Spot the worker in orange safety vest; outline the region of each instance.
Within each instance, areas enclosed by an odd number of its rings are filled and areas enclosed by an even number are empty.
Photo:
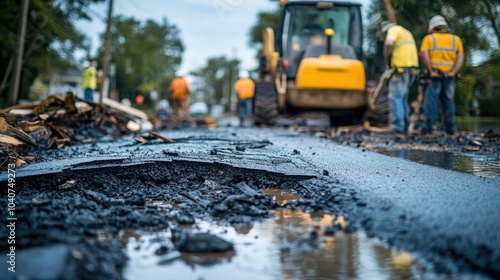
[[[188,108],[189,98],[189,84],[183,76],[179,75],[180,76],[175,77],[170,86],[170,98],[175,114],[176,121],[188,121],[190,117]]]
[[[248,71],[240,71],[239,75],[239,79],[235,82],[234,87],[236,91],[238,99],[238,111],[240,126],[244,126],[245,120],[252,115],[253,107],[253,100],[255,88],[255,84],[253,80],[249,78]]]

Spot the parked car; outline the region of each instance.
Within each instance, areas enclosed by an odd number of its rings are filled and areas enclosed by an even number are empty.
[[[191,104],[189,108],[190,115],[195,116],[199,116],[208,115],[209,111],[207,104],[203,102],[196,102],[192,104]]]

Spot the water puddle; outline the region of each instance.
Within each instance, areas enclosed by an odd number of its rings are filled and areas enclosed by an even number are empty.
[[[198,220],[189,227],[190,232],[208,232],[234,244],[234,250],[224,253],[207,253],[199,254],[181,253],[175,249],[172,240],[172,232],[168,229],[162,232],[150,232],[142,230],[125,230],[115,237],[126,241],[129,260],[124,272],[125,279],[229,279],[275,279],[421,279],[428,275],[420,264],[415,261],[409,254],[398,252],[385,246],[376,240],[368,238],[362,233],[347,234],[342,230],[347,224],[344,218],[327,212],[307,213],[300,210],[281,209],[275,211],[273,218],[249,224],[235,225]],[[295,192],[278,189],[266,189],[261,193],[269,194],[279,205],[302,198]],[[148,205],[171,208],[170,204],[159,201],[149,201]]]
[[[298,193],[289,190],[279,189],[261,189],[260,192],[266,195],[268,195],[272,197],[273,201],[281,205],[297,200],[302,200],[302,199]]]
[[[402,158],[421,163],[446,169],[468,174],[490,178],[500,179],[500,174],[499,155],[491,155],[487,156],[483,155],[469,156],[447,152],[426,151],[416,150],[401,150],[379,149],[374,149],[375,152],[389,156]]]
[[[235,250],[227,253],[185,254],[174,250],[167,252],[172,248],[170,231],[152,233],[138,230],[126,233],[121,236],[127,243],[129,261],[124,272],[125,279],[225,279],[229,276],[233,279],[342,279],[350,278],[365,279],[400,279],[425,278],[423,270],[410,255],[386,248],[382,244],[359,233],[349,234],[339,231],[332,235],[324,235],[325,229],[332,225],[333,216],[329,214],[309,214],[301,211],[278,210],[275,218],[245,226],[217,225],[199,220],[193,227],[194,231],[209,232],[234,243]],[[317,245],[309,242],[312,230],[318,233]]]

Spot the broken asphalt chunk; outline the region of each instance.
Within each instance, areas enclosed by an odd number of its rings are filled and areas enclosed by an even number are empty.
[[[177,249],[181,252],[190,253],[207,253],[226,252],[234,250],[232,243],[225,240],[215,235],[208,233],[197,233],[193,234],[182,232],[178,242],[175,245]]]

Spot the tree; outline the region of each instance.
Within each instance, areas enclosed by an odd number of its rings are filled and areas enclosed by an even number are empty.
[[[253,48],[259,49],[259,51],[255,57],[260,57],[260,51],[262,44],[262,31],[267,27],[271,27],[276,33],[277,27],[278,29],[280,14],[281,10],[279,4],[278,4],[275,10],[269,11],[262,11],[258,13],[256,22],[251,28],[249,32],[249,46]]]
[[[135,98],[135,93],[140,93],[147,96],[153,89],[157,90],[161,98],[167,98],[166,89],[173,78],[181,63],[184,46],[180,38],[180,30],[174,25],[169,24],[165,17],[160,24],[148,19],[144,24],[133,18],[116,17],[113,21],[114,22],[113,29],[114,34],[111,46],[111,51],[112,61],[117,64],[116,86],[122,98]]]
[[[461,23],[468,22],[476,26],[483,35],[486,35],[489,46],[493,51],[500,49],[500,0],[478,0],[474,1],[460,0],[442,0],[441,4],[443,5],[443,14],[448,18],[453,18],[453,21],[457,21]]]
[[[82,19],[90,19],[88,6],[93,3],[103,2],[105,0],[31,0],[29,6],[27,31],[24,52],[20,91],[20,97],[28,98],[29,88],[40,73],[50,73],[50,69],[70,67],[74,63],[73,54],[76,49],[81,49],[85,47],[85,37],[75,26],[76,21]],[[10,84],[15,54],[16,36],[18,27],[19,1],[11,0],[4,0],[2,6],[2,11],[0,15],[0,107],[4,106]]]
[[[280,13],[280,9],[278,7],[276,10],[267,12],[262,11],[258,13],[257,20],[250,30],[249,35],[250,39],[249,43],[250,47],[254,47],[259,46],[262,42],[262,31],[267,27],[271,27],[276,32],[279,22]]]
[[[216,104],[221,104],[225,103],[227,110],[232,98],[230,95],[232,91],[233,84],[237,77],[240,61],[236,59],[229,59],[224,56],[216,57],[209,58],[206,65],[201,68],[190,73],[196,78],[193,84],[193,90],[198,96],[193,96],[193,101],[204,101],[210,106]]]

